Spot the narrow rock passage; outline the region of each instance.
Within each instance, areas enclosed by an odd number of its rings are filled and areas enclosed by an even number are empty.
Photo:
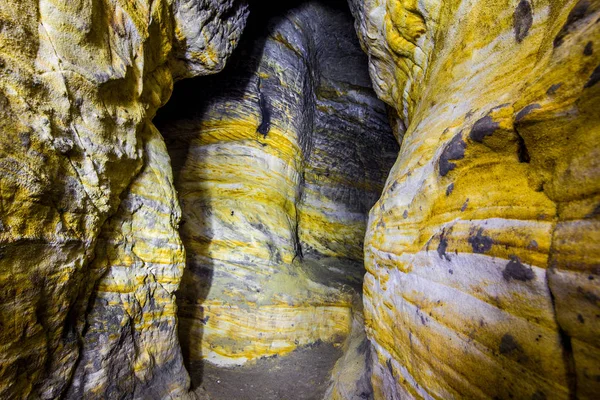
[[[392,133],[384,104],[375,97],[368,74],[367,60],[358,43],[351,16],[345,1],[314,1],[264,9],[253,7],[244,36],[224,72],[213,77],[185,81],[175,87],[171,101],[160,111],[154,122],[164,137],[172,160],[175,183],[182,209],[181,236],[186,249],[187,265],[177,297],[180,341],[194,387],[216,399],[321,399],[326,391],[347,390],[369,397],[366,342],[362,321],[363,243],[368,211],[377,199],[399,148]],[[342,354],[347,354],[334,371],[334,366]],[[335,385],[342,378],[345,385]]]

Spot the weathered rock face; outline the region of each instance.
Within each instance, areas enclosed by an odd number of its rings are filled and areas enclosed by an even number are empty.
[[[362,247],[368,211],[376,200],[399,148],[390,130],[385,107],[372,91],[367,69],[367,60],[356,39],[351,16],[343,2],[337,7],[310,2],[279,12],[270,21],[259,12],[227,69],[219,76],[182,83],[156,123],[166,140],[173,162],[176,186],[182,207],[182,237],[187,253],[187,266],[178,296],[182,346],[192,363],[204,359],[219,365],[241,364],[260,357],[286,354],[298,347],[320,341],[341,345],[352,329],[352,308],[360,308],[360,286],[362,279]]]
[[[220,366],[286,354],[299,347],[325,342],[330,354],[344,353],[335,366],[326,397],[345,399],[369,396],[371,371],[375,398],[595,398],[600,388],[600,0],[475,0],[471,1],[349,0],[366,59],[354,37],[352,17],[335,1],[260,6],[240,51],[220,78],[195,80],[181,86],[157,130],[150,120],[171,94],[174,80],[219,72],[239,41],[249,9],[243,0],[2,0],[0,6],[0,398],[118,398],[153,399],[189,397],[189,381],[178,339],[193,371],[203,359]],[[365,346],[360,292],[364,259],[367,272],[364,284],[364,318],[372,348]],[[402,145],[399,151],[388,125]]]
[[[383,195],[371,212],[365,245],[365,312],[367,332],[374,346],[374,389],[377,398],[585,398],[594,398],[600,390],[600,270],[600,193],[600,52],[599,1],[453,1],[433,2],[369,0],[352,2],[360,39],[370,58],[370,72],[378,95],[399,112],[398,135],[404,135],[399,157],[390,174]]]
[[[230,0],[146,1],[99,1],[9,0],[0,2],[0,346],[0,398],[159,398],[184,395],[189,385],[176,339],[174,294],[183,269],[184,253],[177,232],[179,214],[166,149],[150,120],[158,107],[168,99],[174,78],[219,71],[238,41],[247,13],[246,7]]]

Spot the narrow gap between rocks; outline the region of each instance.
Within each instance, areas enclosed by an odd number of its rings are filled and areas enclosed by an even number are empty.
[[[389,125],[386,107],[374,94],[368,74],[367,59],[358,42],[346,1],[295,2],[269,6],[251,3],[251,15],[243,37],[224,71],[216,75],[185,80],[176,84],[171,100],[158,113],[154,122],[163,135],[169,151],[182,214],[180,232],[187,254],[187,264],[177,297],[180,343],[195,392],[215,399],[318,399],[329,393],[351,390],[358,398],[371,398],[369,346],[364,334],[362,315],[363,244],[369,210],[378,198],[399,149]]]

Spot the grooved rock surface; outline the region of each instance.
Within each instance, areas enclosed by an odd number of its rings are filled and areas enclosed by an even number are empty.
[[[158,107],[168,99],[175,78],[219,71],[238,40],[247,14],[246,6],[230,0],[147,1],[99,0],[3,0],[0,9],[0,398],[161,398],[186,395],[189,385],[175,334],[175,312],[174,295],[183,269],[184,253],[177,232],[179,213],[166,150],[162,139],[150,121]]]
[[[351,1],[362,46],[369,55],[371,76],[378,95],[396,109],[400,120],[395,128],[404,141],[381,198],[370,212],[365,245],[365,317],[367,334],[373,345],[375,398],[528,398],[537,399],[596,398],[600,390],[600,165],[600,2],[593,0],[569,1],[527,0],[426,2],[391,0]]]
[[[368,211],[378,197],[386,175],[399,149],[388,124],[385,106],[372,92],[365,57],[359,46],[347,8],[334,8],[310,1],[268,20],[259,13],[226,70],[219,76],[182,83],[156,123],[166,140],[173,162],[176,186],[182,207],[182,237],[187,253],[187,266],[178,295],[181,345],[192,363],[204,360],[223,366],[243,364],[261,357],[287,354],[297,348],[320,341],[341,345],[352,329],[352,308],[361,307],[359,293],[362,276],[362,245]]]

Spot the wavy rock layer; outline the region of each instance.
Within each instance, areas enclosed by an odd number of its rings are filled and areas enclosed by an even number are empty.
[[[370,71],[377,93],[398,111],[397,134],[405,137],[381,198],[370,213],[365,246],[365,308],[367,333],[374,346],[374,385],[376,397],[389,399],[410,398],[594,398],[600,390],[600,270],[600,163],[600,69],[600,3],[596,1],[452,1],[434,2],[366,0],[352,2],[360,39],[370,58]]]
[[[187,266],[179,293],[182,345],[192,362],[204,359],[219,365],[242,364],[260,357],[286,354],[301,346],[321,341],[341,345],[352,329],[352,308],[360,305],[357,287],[362,280],[362,242],[369,208],[375,203],[398,148],[388,124],[384,104],[375,97],[368,78],[366,60],[356,40],[349,13],[313,2],[294,8],[268,21],[258,16],[230,66],[218,77],[183,83],[157,122],[171,153],[182,210],[182,238],[187,251]]]
[[[237,42],[247,14],[245,7],[228,0],[146,1],[101,1],[7,0],[0,3],[0,347],[0,398],[11,398],[155,398],[186,394],[189,379],[182,365],[175,330],[174,291],[178,285],[185,256],[176,230],[179,216],[166,149],[150,120],[158,107],[168,99],[174,78],[218,71]]]

